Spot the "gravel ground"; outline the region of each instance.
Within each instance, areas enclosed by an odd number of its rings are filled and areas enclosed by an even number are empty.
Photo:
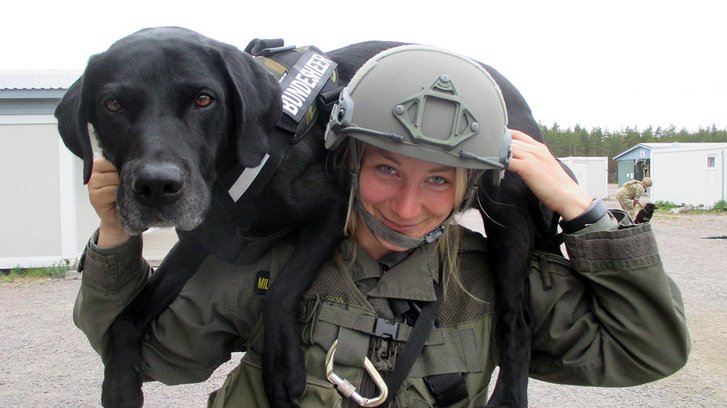
[[[689,362],[685,368],[669,378],[642,386],[616,389],[608,389],[554,385],[532,380],[529,388],[531,407],[727,407],[727,354],[723,351],[727,340],[727,282],[724,275],[727,270],[727,239],[704,239],[710,237],[727,235],[727,215],[658,214],[652,221],[666,270],[681,288],[686,306],[693,347]],[[71,319],[72,307],[80,283],[79,274],[70,271],[66,279],[19,282],[0,284],[0,404],[7,407],[100,407],[100,388],[103,370],[101,363]],[[156,383],[144,385],[147,407],[205,407],[207,393],[219,386],[240,356],[234,355],[233,360],[220,368],[211,379],[204,383],[185,386],[169,387]]]

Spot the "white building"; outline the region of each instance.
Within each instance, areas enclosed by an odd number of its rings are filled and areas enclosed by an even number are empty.
[[[727,171],[724,166],[727,155],[727,143],[642,143],[614,157],[619,163],[619,185],[629,179],[638,178],[642,175],[651,177],[654,184],[649,190],[650,201],[668,201],[676,204],[713,206],[716,202],[727,199]],[[638,177],[628,177],[629,170]]]
[[[2,192],[0,203],[0,225],[2,229],[0,236],[0,268],[47,266],[76,258],[99,222],[88,201],[86,188],[82,183],[82,162],[66,149],[57,131],[57,122],[53,115],[57,102],[81,72],[73,71],[1,71],[0,76],[0,188]]]
[[[608,195],[608,157],[574,157],[570,156],[559,158],[559,160],[569,167],[576,177],[579,186],[593,198],[597,198],[606,199]]]

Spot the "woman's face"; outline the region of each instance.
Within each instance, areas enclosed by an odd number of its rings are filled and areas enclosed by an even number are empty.
[[[444,222],[453,210],[455,202],[455,182],[456,168],[427,162],[383,150],[373,146],[367,146],[361,162],[359,177],[359,198],[364,207],[371,215],[393,231],[412,237],[420,237],[426,234]],[[373,257],[377,259],[392,251],[402,251],[407,250],[374,235],[369,228],[358,228],[356,235],[357,241]]]

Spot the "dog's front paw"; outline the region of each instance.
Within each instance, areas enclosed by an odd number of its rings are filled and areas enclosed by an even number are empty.
[[[106,408],[142,408],[144,400],[142,389],[142,377],[139,368],[135,368],[131,367],[127,364],[117,364],[114,360],[109,360],[105,365],[103,386],[102,387],[102,406]]]
[[[295,408],[300,407],[299,398],[303,397],[306,387],[306,380],[305,363],[298,333],[295,326],[284,326],[279,324],[266,324],[264,336],[265,340],[262,360],[264,381],[270,407],[275,408]]]

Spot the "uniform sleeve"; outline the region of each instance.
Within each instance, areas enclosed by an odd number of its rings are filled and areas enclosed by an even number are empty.
[[[550,254],[536,254],[530,278],[534,329],[531,377],[546,381],[567,384],[601,386],[631,386],[663,378],[675,372],[686,364],[690,346],[681,295],[675,284],[664,272],[650,224],[644,224],[633,228],[585,232],[565,237],[570,261]]]
[[[106,356],[107,332],[114,319],[139,292],[146,283],[151,272],[151,267],[142,259],[142,239],[138,235],[117,247],[106,249],[98,249],[95,244],[98,236],[97,230],[90,240],[83,254],[81,267],[83,271],[80,289],[75,302],[73,314],[74,323],[84,332],[93,348],[101,357]]]
[[[205,381],[217,367],[229,359],[231,352],[243,349],[248,337],[259,320],[262,297],[254,294],[255,273],[250,271],[266,269],[261,264],[270,259],[266,256],[249,268],[227,264],[209,255],[169,307],[153,321],[142,343],[143,357],[147,366],[145,376],[169,384],[176,384]],[[74,322],[85,333],[94,349],[104,358],[108,341],[108,329],[115,318],[145,285],[152,271],[141,255],[141,238],[136,237],[114,250],[99,250],[92,245],[87,248],[81,286],[74,309]]]

